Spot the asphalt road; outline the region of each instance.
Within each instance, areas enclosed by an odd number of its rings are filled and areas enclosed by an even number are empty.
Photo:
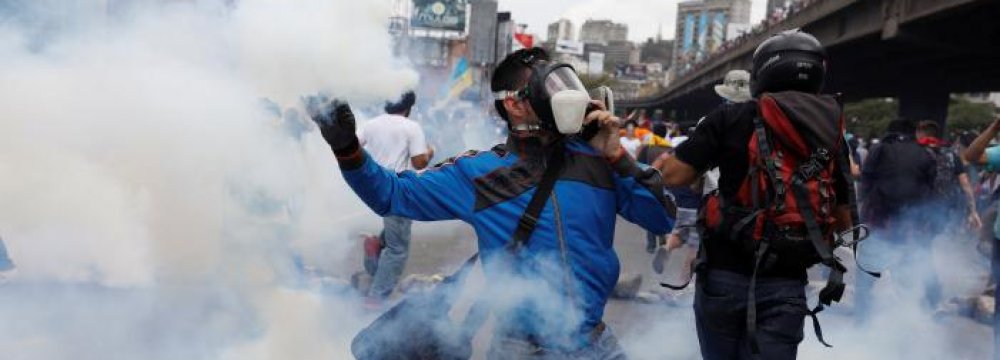
[[[911,304],[912,300],[893,291],[892,286],[880,284],[876,285],[876,297],[884,303],[868,326],[862,328],[855,325],[850,298],[820,315],[825,337],[835,347],[827,349],[815,340],[810,321],[805,321],[805,338],[800,349],[801,359],[988,359],[993,350],[989,340],[993,332],[988,327],[966,316],[954,315],[936,316]],[[632,359],[700,359],[690,296],[686,295],[673,302],[651,304],[633,300],[611,300],[606,309],[605,320],[617,335]],[[416,223],[407,273],[429,274],[447,272],[476,250],[474,236],[467,225],[451,222],[438,223]],[[970,240],[939,241],[934,250],[939,254],[934,267],[943,269],[946,296],[973,295],[982,290],[986,269],[985,260],[975,254]],[[644,251],[645,237],[640,228],[620,220],[614,245],[622,261],[622,274],[643,274],[642,291],[659,291],[658,278],[651,268],[651,256]],[[477,338],[479,353],[487,344],[489,332],[488,326]],[[883,282],[891,282],[892,274],[888,274]],[[847,281],[851,284],[853,278],[849,275]]]

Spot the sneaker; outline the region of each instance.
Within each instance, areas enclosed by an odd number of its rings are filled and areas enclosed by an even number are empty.
[[[657,274],[663,274],[667,261],[669,257],[669,251],[663,246],[661,246],[656,249],[652,263],[652,267]]]
[[[377,236],[370,234],[362,234],[363,240],[363,246],[364,256],[363,261],[365,270],[371,275],[374,276],[377,266],[380,254],[384,246],[380,238]]]

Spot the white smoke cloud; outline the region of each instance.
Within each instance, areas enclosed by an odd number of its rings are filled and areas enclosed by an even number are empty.
[[[130,7],[78,6],[69,12],[50,2],[14,1],[0,7],[0,17],[14,20],[0,25],[0,150],[0,233],[19,268],[14,284],[3,290],[19,301],[0,309],[0,317],[19,320],[0,324],[0,348],[23,349],[15,358],[50,359],[73,358],[340,358],[347,353],[345,342],[360,324],[350,311],[328,312],[345,304],[330,304],[318,299],[315,288],[300,284],[294,254],[326,268],[340,268],[352,239],[351,216],[365,209],[341,181],[328,147],[316,133],[306,133],[301,143],[285,131],[287,127],[260,106],[259,98],[270,98],[285,107],[296,106],[300,96],[324,92],[352,100],[371,101],[393,97],[416,81],[416,73],[392,58],[390,40],[384,26],[389,13],[388,2],[339,0],[271,1],[242,1],[229,8],[218,2],[130,2]],[[81,284],[87,291],[27,291],[37,284]],[[60,308],[61,327],[44,325],[45,307],[33,308],[32,302]],[[332,316],[343,325],[333,341],[322,316]],[[124,303],[115,311],[103,309],[107,301]],[[32,330],[18,332],[18,321]]]

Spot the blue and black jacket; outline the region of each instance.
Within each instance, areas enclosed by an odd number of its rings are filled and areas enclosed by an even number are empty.
[[[496,310],[499,331],[540,338],[550,335],[553,324],[572,317],[565,314],[578,313],[568,336],[581,338],[601,322],[605,305],[618,279],[620,264],[613,243],[617,215],[654,233],[669,233],[674,223],[672,207],[664,197],[659,171],[638,165],[627,155],[612,166],[599,152],[581,140],[570,139],[565,142],[565,159],[563,169],[532,236],[518,255],[524,261],[515,271],[524,278],[543,280],[550,292],[542,305],[536,298],[511,305],[506,313]],[[358,167],[341,171],[347,182],[366,204],[379,215],[392,215],[423,221],[459,219],[473,226],[478,238],[478,244],[486,275],[491,287],[504,288],[500,267],[490,267],[491,259],[504,250],[529,202],[544,170],[544,165],[522,159],[502,145],[490,151],[468,153],[422,172],[407,171],[397,174],[378,165],[365,154]],[[563,314],[552,314],[551,303]]]

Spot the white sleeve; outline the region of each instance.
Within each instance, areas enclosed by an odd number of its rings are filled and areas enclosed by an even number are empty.
[[[412,123],[409,131],[408,150],[410,158],[421,155],[428,153],[428,149],[424,133],[420,125],[416,123]]]
[[[356,133],[359,143],[360,146],[363,147],[365,146],[367,142],[365,136],[365,128],[367,128],[363,125],[359,125],[357,129]]]

